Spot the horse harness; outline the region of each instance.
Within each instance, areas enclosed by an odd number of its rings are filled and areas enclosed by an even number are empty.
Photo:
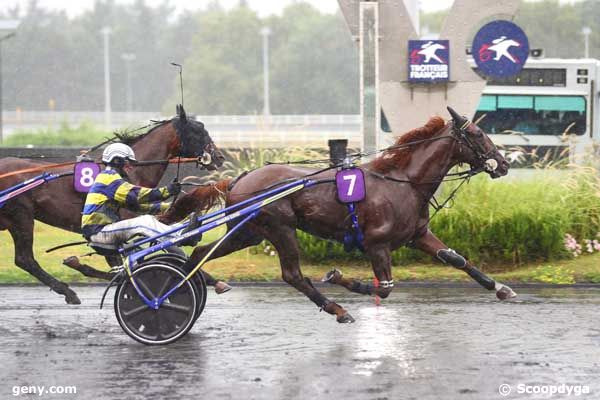
[[[351,229],[344,234],[343,243],[345,252],[349,252],[356,248],[363,252],[365,251],[363,243],[364,236],[360,226],[357,213],[357,204],[366,197],[366,190],[363,171],[359,168],[353,165],[347,157],[343,163],[341,169],[337,171],[335,179],[338,201],[345,204],[347,208],[351,223]]]
[[[343,243],[345,252],[349,252],[356,248],[362,252],[366,251],[363,244],[364,236],[357,215],[357,203],[363,200],[366,195],[366,188],[364,184],[364,174],[363,170],[353,165],[349,158],[346,158],[336,176],[336,184],[338,200],[346,205],[351,223],[351,227],[344,235]],[[438,180],[424,183],[422,184],[439,183],[457,180],[462,182],[455,188],[441,204],[434,196],[428,202],[435,210],[433,215],[429,217],[427,223],[453,199],[461,186],[473,176],[487,170],[493,170],[497,168],[497,161],[490,156],[497,150],[495,144],[487,153],[480,143],[472,141],[467,130],[471,124],[469,120],[463,117],[460,126],[453,124],[451,135],[433,139],[450,138],[468,147],[474,154],[480,166],[464,171],[445,175],[452,177],[448,180],[443,177]],[[395,178],[373,171],[367,170],[367,172],[379,178],[399,183],[415,184],[412,180]],[[349,180],[351,185],[345,185],[344,180]],[[392,146],[387,149],[395,148]]]

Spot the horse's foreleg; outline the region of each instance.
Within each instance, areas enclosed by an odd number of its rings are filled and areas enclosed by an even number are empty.
[[[355,321],[353,317],[342,307],[336,303],[328,299],[316,289],[309,278],[304,277],[300,269],[299,260],[299,248],[296,235],[296,232],[294,228],[278,226],[279,227],[270,229],[265,232],[265,237],[273,244],[277,251],[279,256],[283,280],[304,294],[323,311],[335,316],[338,323],[351,323]]]
[[[367,250],[367,254],[371,262],[374,273],[379,283],[378,287],[369,282],[365,283],[355,279],[344,277],[340,271],[335,269],[327,273],[322,281],[342,286],[352,292],[367,295],[376,295],[382,298],[388,297],[393,288],[393,283],[391,271],[391,257],[389,247],[384,245],[371,247]]]
[[[26,225],[22,223],[18,224],[13,220],[14,224],[8,229],[13,239],[15,248],[15,264],[20,268],[24,270],[46,285],[52,290],[65,296],[65,301],[69,304],[80,304],[81,302],[75,292],[70,289],[66,283],[58,280],[43,270],[37,262],[34,257],[32,248],[33,244],[33,220],[30,220],[30,223]],[[26,217],[21,222],[29,220]]]
[[[501,300],[505,300],[511,298],[516,297],[516,293],[511,288],[506,285],[502,284],[487,276],[472,265],[462,256],[453,250],[450,249],[431,232],[428,230],[426,234],[414,242],[417,248],[431,255],[441,261],[465,272],[472,278],[482,286],[487,289],[496,291],[496,296]]]

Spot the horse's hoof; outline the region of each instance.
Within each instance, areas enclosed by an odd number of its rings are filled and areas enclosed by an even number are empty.
[[[517,296],[517,294],[509,287],[505,285],[501,285],[501,287],[497,288],[496,295],[499,300],[505,300],[513,298]]]
[[[337,317],[337,322],[340,323],[354,323],[355,321],[355,320],[347,311],[345,314],[338,316]]]
[[[63,260],[63,264],[72,268],[77,268],[81,265],[80,264],[78,257],[74,256],[71,256]]]
[[[339,279],[341,279],[343,275],[341,271],[335,268],[325,274],[321,281],[324,282],[328,282],[334,284],[338,283]]]
[[[233,288],[225,282],[219,281],[215,283],[214,288],[216,294],[222,294],[227,292],[231,290]]]
[[[65,295],[65,300],[67,304],[73,305],[77,305],[81,304],[81,301],[75,293],[73,291],[73,293]]]

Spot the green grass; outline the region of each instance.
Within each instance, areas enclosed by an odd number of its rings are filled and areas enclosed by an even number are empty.
[[[103,141],[108,137],[113,135],[99,127],[87,122],[83,122],[78,126],[71,126],[63,121],[57,128],[50,127],[34,130],[19,130],[5,139],[2,145],[6,147],[15,147],[32,145],[35,146],[87,146],[94,145]]]
[[[445,243],[479,265],[523,265],[541,260],[550,263],[570,257],[564,247],[565,234],[570,233],[580,242],[584,239],[593,239],[600,231],[600,173],[592,168],[574,167],[560,175],[553,170],[539,171],[534,179],[506,179],[492,180],[485,174],[475,177],[459,191],[450,208],[441,210],[431,221],[431,230]],[[317,262],[333,259],[348,261],[361,257],[359,253],[346,254],[340,245],[327,243],[306,234],[300,234],[301,248],[310,260]],[[393,253],[394,264],[403,264],[417,261],[426,262],[428,257],[414,250],[403,248]],[[438,199],[443,200],[456,183],[446,185]]]
[[[500,265],[493,267],[488,266],[483,269],[500,281],[551,283],[566,283],[587,282],[600,283],[600,253],[578,257],[574,259],[562,260],[550,263],[546,262],[531,263],[518,267]],[[224,280],[246,281],[266,281],[281,280],[281,275],[278,257],[264,254],[259,247],[250,249],[245,249],[223,258],[207,263],[206,270]],[[63,249],[48,254],[43,251],[55,245],[82,240],[80,235],[63,231],[40,223],[36,223],[34,251],[36,258],[46,271],[60,279],[69,282],[89,282],[94,281],[62,265],[62,260],[68,256],[85,254],[90,251],[85,245]],[[452,281],[471,282],[467,275],[453,268],[431,263],[411,263],[394,266],[393,273],[395,281]],[[314,280],[318,280],[329,270],[334,267],[341,269],[346,276],[367,280],[373,277],[371,268],[366,261],[342,262],[330,261],[316,264],[303,262],[302,269],[304,274]],[[0,283],[37,282],[34,278],[15,266],[13,262],[14,255],[12,241],[8,233],[4,230],[0,235]],[[82,259],[87,263],[106,270],[106,264],[102,258],[94,256]],[[210,242],[224,231],[215,230],[204,236],[203,242]]]

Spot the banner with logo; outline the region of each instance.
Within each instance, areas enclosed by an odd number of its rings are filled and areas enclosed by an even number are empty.
[[[529,55],[529,45],[527,36],[521,28],[512,22],[504,20],[497,20],[484,25],[477,33],[474,38],[472,46],[472,55],[479,70],[483,74],[491,77],[500,78],[513,76],[519,73],[523,67]]]
[[[450,72],[449,65],[449,40],[409,40],[408,44],[409,54],[409,73],[408,80],[411,82],[433,82],[448,81]]]

